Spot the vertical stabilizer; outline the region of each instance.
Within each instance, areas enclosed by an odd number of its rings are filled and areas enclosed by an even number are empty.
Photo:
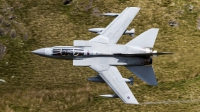
[[[126,45],[133,46],[137,46],[144,47],[153,48],[155,42],[159,29],[157,28],[152,28],[144,32],[135,38],[131,40],[131,41],[126,44]]]

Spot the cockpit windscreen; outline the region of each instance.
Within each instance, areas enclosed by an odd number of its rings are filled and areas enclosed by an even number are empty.
[[[58,56],[80,56],[84,55],[84,50],[82,49],[69,49],[63,48],[65,49],[59,48],[54,48],[53,51],[53,55]]]

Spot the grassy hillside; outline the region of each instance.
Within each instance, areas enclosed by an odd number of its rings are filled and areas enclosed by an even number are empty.
[[[40,112],[51,111],[55,112],[76,111],[166,111],[199,111],[200,89],[200,78],[199,74],[200,70],[200,62],[199,58],[200,52],[200,32],[198,27],[200,26],[200,2],[197,0],[117,0],[74,0],[68,5],[63,5],[61,0],[42,0],[38,1],[30,0],[0,0],[0,49],[6,48],[6,52],[0,51],[0,79],[4,79],[7,83],[0,83],[0,111],[5,112],[24,112],[28,111],[35,112],[42,111]],[[103,12],[120,12],[128,6],[140,7],[141,10],[127,29],[136,28],[136,36],[150,28],[155,27],[160,29],[154,48],[156,50],[174,52],[173,55],[155,57],[153,64],[158,82],[158,86],[155,87],[149,86],[134,76],[134,86],[129,87],[141,105],[126,105],[119,99],[108,99],[97,97],[101,94],[114,93],[106,84],[88,82],[86,79],[90,76],[98,74],[88,67],[72,67],[72,61],[51,59],[40,57],[29,52],[42,47],[47,47],[59,45],[72,45],[74,40],[88,40],[94,37],[96,34],[89,33],[86,29],[97,27],[105,27],[114,19],[111,17],[103,17],[99,15]],[[129,77],[133,75],[132,73],[123,67],[118,67],[123,77]],[[123,45],[132,39],[128,36],[123,36],[118,43]],[[182,102],[176,103],[166,103],[170,101],[189,101],[186,103]],[[175,21],[176,26],[170,26],[169,22]],[[148,104],[144,102],[159,102],[156,104]],[[163,101],[167,102],[160,104],[158,103]],[[197,102],[192,102],[194,100]]]

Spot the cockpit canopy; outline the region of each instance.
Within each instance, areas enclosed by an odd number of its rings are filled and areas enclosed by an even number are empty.
[[[80,56],[84,55],[84,50],[83,49],[69,48],[53,48],[53,55],[58,56]]]

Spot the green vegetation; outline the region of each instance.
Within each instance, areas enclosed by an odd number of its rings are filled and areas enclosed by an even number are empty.
[[[134,86],[129,86],[139,102],[151,102],[166,101],[200,100],[199,96],[200,92],[200,78],[199,74],[200,70],[200,61],[199,57],[200,53],[200,32],[198,28],[200,21],[200,2],[197,0],[142,0],[138,1],[128,0],[98,0],[94,1],[90,0],[83,1],[79,0],[74,0],[68,5],[63,6],[62,1],[54,0],[42,0],[38,1],[30,0],[0,0],[0,29],[4,29],[4,35],[0,37],[0,44],[6,46],[6,52],[0,62],[0,79],[4,79],[7,83],[0,83],[0,111],[5,112],[24,112],[28,111],[35,112],[56,111],[54,112],[79,111],[169,111],[199,111],[199,102],[168,104],[138,105],[126,105],[119,99],[106,99],[98,97],[99,94],[113,93],[106,84],[88,82],[86,78],[90,76],[96,75],[96,73],[88,67],[72,67],[72,61],[50,59],[41,57],[31,54],[30,51],[43,47],[59,45],[72,45],[74,40],[89,40],[96,35],[88,32],[87,29],[97,27],[105,27],[114,19],[111,17],[103,17],[98,14],[105,12],[120,12],[125,8],[129,6],[136,6],[142,8],[136,17],[127,29],[136,28],[136,36],[152,27],[160,28],[159,34],[155,44],[155,49],[159,51],[169,51],[175,53],[172,55],[155,57],[153,64],[157,79],[159,83],[157,87],[149,86],[134,76]],[[129,77],[133,74],[123,67],[118,67],[123,77]],[[124,44],[132,39],[128,36],[123,36],[118,43]],[[169,21],[174,21],[178,25],[173,27],[169,25]],[[191,4],[194,8],[190,11],[188,11]],[[11,31],[15,31],[17,34],[10,35]],[[15,17],[10,20],[9,17]],[[1,20],[5,21],[2,24]]]

